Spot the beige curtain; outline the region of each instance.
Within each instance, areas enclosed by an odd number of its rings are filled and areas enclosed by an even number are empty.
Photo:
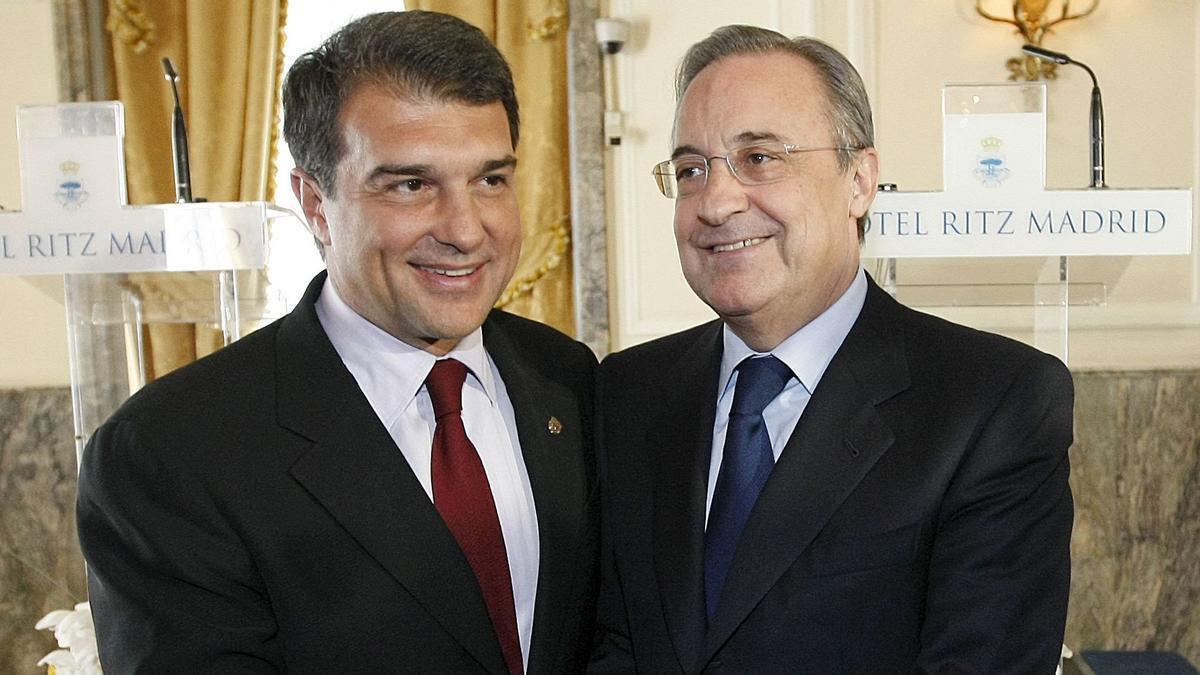
[[[406,7],[454,14],[478,27],[492,39],[511,65],[521,109],[521,137],[518,150],[519,168],[517,186],[523,230],[523,248],[520,262],[510,286],[501,297],[497,306],[545,322],[569,334],[574,332],[570,238],[570,214],[566,43],[568,20],[565,0],[407,0]]]
[[[141,204],[173,202],[175,198],[171,148],[171,93],[163,74],[162,57],[169,57],[180,76],[180,93],[186,118],[191,154],[190,170],[194,197],[215,201],[265,200],[271,194],[282,60],[281,31],[285,18],[287,0],[109,0],[105,27],[112,38],[113,80],[111,87],[125,106],[127,179],[130,203]],[[166,275],[130,275],[130,283],[147,306],[170,308],[179,312],[178,318],[150,324],[147,330],[149,380],[218,348],[222,334],[210,323],[187,323],[188,312],[213,304],[215,275],[208,273]],[[253,295],[255,275],[246,275],[242,293]]]

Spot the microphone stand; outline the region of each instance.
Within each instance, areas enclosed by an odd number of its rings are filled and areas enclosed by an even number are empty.
[[[1090,145],[1090,188],[1095,189],[1103,189],[1107,187],[1105,181],[1104,132],[1102,98],[1097,78],[1091,68],[1063,53],[1050,50],[1031,44],[1027,44],[1022,47],[1022,51],[1029,55],[1061,65],[1075,65],[1081,67],[1088,73],[1093,85],[1091,94],[1089,139]],[[1069,281],[1067,256],[1059,256],[1059,281],[1063,290],[1062,297],[1064,308],[1069,307]],[[1066,337],[1066,322],[1064,314],[1063,362],[1067,362],[1069,347]]]
[[[177,85],[179,77],[169,58],[165,57],[161,59],[165,76],[171,87],[174,100],[174,105],[172,117],[172,140],[173,162],[176,196],[176,203],[189,203],[193,201],[190,177],[189,154],[186,128]]]
[[[1026,44],[1021,48],[1024,53],[1061,65],[1075,65],[1085,69],[1093,83],[1090,106],[1090,167],[1091,179],[1090,188],[1106,188],[1105,177],[1104,136],[1103,108],[1101,93],[1096,76],[1090,67],[1060,52],[1051,51],[1032,44]]]

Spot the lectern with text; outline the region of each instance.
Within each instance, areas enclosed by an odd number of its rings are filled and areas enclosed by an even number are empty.
[[[1044,82],[976,85],[947,85],[943,91],[943,150],[944,192],[902,192],[884,188],[875,198],[862,255],[880,260],[879,281],[909,305],[928,307],[1032,307],[1033,343],[1067,362],[1067,315],[1071,305],[1104,303],[1105,283],[1071,284],[1068,272],[1068,257],[1190,254],[1192,230],[1192,191],[1185,189],[1095,189],[1049,190],[1045,189],[1046,105]],[[897,277],[895,261],[901,258],[986,258],[991,257],[1042,259],[1045,263],[1032,266],[1028,279],[985,281],[944,278],[935,283],[911,283]]]
[[[199,203],[127,206],[123,152],[123,112],[118,101],[20,107],[17,114],[21,167],[22,212],[0,211],[0,275],[65,274],[68,335],[77,450],[81,452],[90,433],[146,380],[145,326],[152,322],[208,324],[219,327],[223,343],[237,339],[245,328],[284,311],[257,291],[264,286],[255,279],[265,265],[268,220],[291,214],[263,202]],[[146,287],[188,289],[181,293],[146,293]],[[212,280],[194,284],[197,272],[205,272]]]

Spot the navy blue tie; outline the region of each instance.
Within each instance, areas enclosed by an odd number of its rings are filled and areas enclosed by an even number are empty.
[[[713,616],[742,532],[760,492],[774,466],[774,456],[762,413],[765,407],[781,392],[792,376],[790,369],[774,356],[745,359],[738,367],[738,376],[724,445],[723,456],[708,517],[704,546],[706,609],[710,621]]]

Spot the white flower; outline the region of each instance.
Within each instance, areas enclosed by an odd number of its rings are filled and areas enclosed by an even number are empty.
[[[52,666],[60,673],[70,673],[74,671],[75,665],[75,661],[73,656],[67,649],[59,649],[51,652],[37,662],[37,666]]]
[[[1073,652],[1069,649],[1065,643],[1064,643],[1061,650],[1060,659],[1056,671],[1056,675],[1063,675],[1063,660],[1073,657]]]
[[[58,625],[64,618],[72,613],[72,610],[53,610],[37,622],[35,629],[40,630],[51,629]]]
[[[37,665],[53,667],[57,675],[102,675],[98,656],[94,625],[90,611],[90,604],[86,602],[75,605],[74,610],[54,610],[37,622],[36,629],[41,630],[53,629],[59,646],[63,648],[53,651],[41,659]]]

